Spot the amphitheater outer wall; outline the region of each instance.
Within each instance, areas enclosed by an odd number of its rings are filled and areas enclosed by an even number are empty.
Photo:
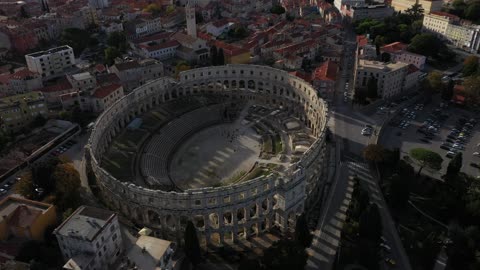
[[[202,242],[223,244],[226,239],[234,241],[252,236],[258,235],[275,225],[282,231],[294,231],[296,216],[302,213],[306,205],[318,194],[327,174],[325,140],[327,113],[327,106],[310,84],[286,72],[268,67],[251,65],[227,65],[225,66],[202,68],[181,72],[178,81],[165,77],[146,83],[115,103],[99,116],[91,133],[86,150],[86,159],[97,180],[102,196],[107,205],[129,217],[137,223],[155,229],[162,238],[180,240],[187,221],[192,220],[197,228]],[[153,190],[130,183],[120,182],[100,166],[100,160],[114,137],[137,116],[166,101],[183,96],[202,93],[216,93],[234,98],[253,100],[258,104],[281,106],[290,110],[292,114],[303,121],[317,139],[297,163],[291,165],[285,178],[274,174],[227,186],[187,190],[183,192],[168,192],[160,190]]]

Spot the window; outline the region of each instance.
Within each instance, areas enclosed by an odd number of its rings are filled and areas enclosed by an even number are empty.
[[[117,234],[115,233],[112,237],[112,241],[115,241],[117,238]]]

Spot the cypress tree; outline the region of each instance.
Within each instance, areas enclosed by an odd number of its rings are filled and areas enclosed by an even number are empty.
[[[312,236],[309,231],[306,218],[304,214],[300,215],[302,216],[299,216],[296,222],[295,233],[295,240],[300,244],[305,247],[306,247],[310,246],[313,237]]]
[[[218,52],[217,65],[225,65],[225,59],[224,52],[222,48],[220,48]]]
[[[186,255],[194,266],[198,265],[200,263],[201,257],[200,247],[198,238],[196,230],[192,222],[190,221],[189,221],[186,226],[184,239],[185,241],[185,246],[184,250]]]

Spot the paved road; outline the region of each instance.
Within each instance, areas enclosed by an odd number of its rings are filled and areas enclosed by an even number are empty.
[[[351,78],[352,70],[348,68],[350,60],[344,58],[342,76],[337,79],[336,97],[331,108],[333,112],[328,124],[335,138],[337,150],[336,159],[337,167],[328,196],[324,204],[323,212],[314,235],[314,240],[311,247],[307,250],[310,255],[306,269],[331,269],[334,263],[335,255],[339,245],[340,233],[344,223],[346,211],[350,202],[353,183],[349,176],[356,175],[361,179],[361,183],[370,191],[372,201],[378,204],[381,212],[384,229],[383,234],[392,250],[389,256],[397,262],[396,266],[391,268],[382,263],[383,268],[407,270],[411,269],[409,262],[400,240],[393,221],[386,206],[386,204],[377,182],[366,165],[361,158],[363,149],[372,139],[361,135],[362,128],[367,124],[373,125],[378,124],[375,120],[356,112],[352,107],[350,102],[344,102],[345,81],[349,78],[351,91],[353,79]],[[352,57],[352,48],[346,47],[345,52],[346,58]],[[352,33],[346,38],[351,40]]]

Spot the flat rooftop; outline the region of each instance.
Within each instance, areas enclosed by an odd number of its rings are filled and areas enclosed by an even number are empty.
[[[25,55],[27,56],[36,57],[40,57],[40,56],[54,53],[65,50],[72,49],[71,47],[67,45],[63,45],[63,46],[52,48],[46,51],[42,51],[36,52],[29,54]]]
[[[53,205],[45,203],[30,200],[12,196],[8,196],[0,202],[0,222],[3,221],[5,216],[9,216],[20,206],[25,206],[29,209],[31,210],[40,211],[42,214],[46,212],[49,208],[53,207]]]
[[[134,246],[133,245],[128,254],[128,258],[135,263],[139,270],[151,270],[156,269],[160,270],[160,267],[158,267],[158,262],[160,261],[167,250],[172,244],[172,242],[154,237],[146,236],[141,235],[137,240]]]
[[[116,214],[116,213],[107,210],[86,206],[81,206],[66,220],[55,230],[55,233],[67,237],[71,237],[78,238],[92,242],[96,237]]]
[[[379,61],[374,61],[361,59],[360,58],[358,67],[359,69],[366,68],[378,69],[382,69],[386,71],[394,70],[402,68],[408,66],[408,64],[401,62],[387,62],[387,63]]]

